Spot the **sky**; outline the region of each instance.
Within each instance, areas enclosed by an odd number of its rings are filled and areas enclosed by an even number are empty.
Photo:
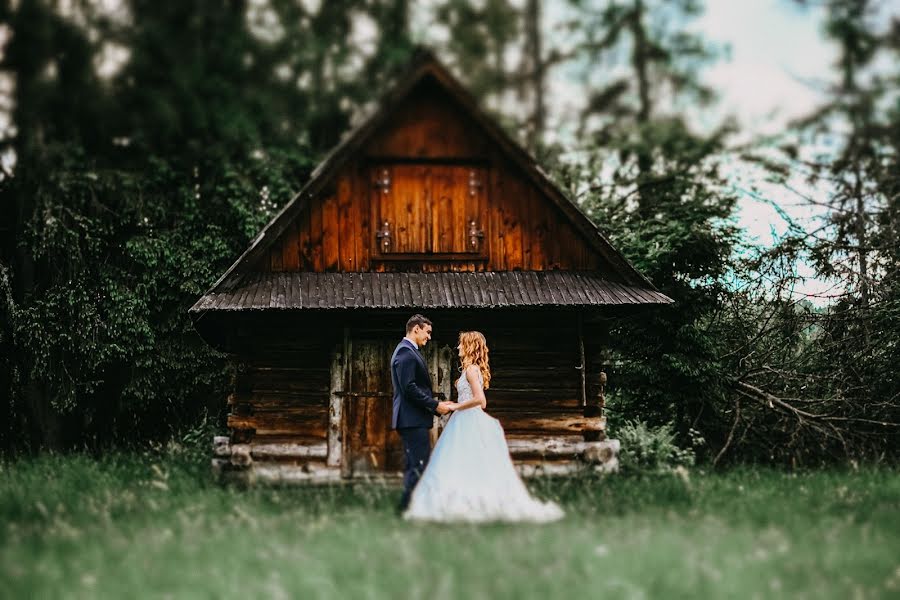
[[[820,89],[832,78],[832,65],[837,56],[834,47],[824,40],[821,30],[822,10],[795,8],[790,0],[754,0],[750,2],[730,0],[707,0],[705,13],[695,24],[710,40],[728,43],[731,56],[707,68],[703,74],[705,80],[720,92],[723,107],[735,113],[746,127],[757,133],[777,133],[790,118],[807,114],[823,101]]]

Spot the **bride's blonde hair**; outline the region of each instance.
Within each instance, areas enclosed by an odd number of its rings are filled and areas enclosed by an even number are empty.
[[[491,376],[489,364],[488,349],[484,335],[477,331],[465,331],[460,333],[459,340],[462,352],[463,352],[461,370],[465,371],[467,367],[474,364],[479,367],[483,380],[483,388],[488,389],[490,384]]]

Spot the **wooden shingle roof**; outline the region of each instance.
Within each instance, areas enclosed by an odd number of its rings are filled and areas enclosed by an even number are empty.
[[[224,311],[315,309],[478,308],[667,304],[673,301],[660,292],[606,280],[592,272],[558,271],[510,271],[502,272],[382,273],[372,272],[344,273],[287,272],[279,273],[261,273],[250,276],[242,285],[232,290],[208,294],[190,310],[194,314],[209,310]]]

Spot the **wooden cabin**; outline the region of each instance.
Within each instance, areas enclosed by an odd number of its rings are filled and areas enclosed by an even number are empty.
[[[615,470],[618,441],[607,439],[603,409],[605,347],[610,321],[629,311],[671,302],[615,250],[590,220],[555,186],[530,156],[478,107],[473,98],[429,52],[421,52],[372,114],[353,129],[313,172],[309,181],[251,242],[250,246],[190,310],[195,328],[208,343],[228,353],[234,366],[233,389],[228,397],[230,435],[214,440],[214,470],[230,477],[279,481],[331,481],[399,475],[404,465],[400,437],[390,429],[392,394],[389,359],[409,316],[420,311],[433,321],[433,339],[425,348],[437,398],[453,398],[459,370],[455,347],[459,330],[481,330],[488,340],[493,377],[486,408],[504,426],[513,458],[523,475],[568,473],[583,468]],[[432,439],[437,439],[442,423],[437,417]]]

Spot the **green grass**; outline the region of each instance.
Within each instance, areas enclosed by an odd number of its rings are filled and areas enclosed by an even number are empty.
[[[540,496],[559,499],[567,509],[567,519],[552,525],[435,526],[406,524],[392,514],[399,490],[374,486],[311,488],[221,488],[210,481],[206,463],[180,456],[117,454],[98,461],[84,456],[49,456],[0,464],[0,598],[122,597],[253,598],[663,598],[865,598],[900,597],[900,474],[895,470],[826,471],[792,474],[769,470],[741,469],[722,474],[691,473],[688,481],[672,476],[541,481],[532,486]]]

